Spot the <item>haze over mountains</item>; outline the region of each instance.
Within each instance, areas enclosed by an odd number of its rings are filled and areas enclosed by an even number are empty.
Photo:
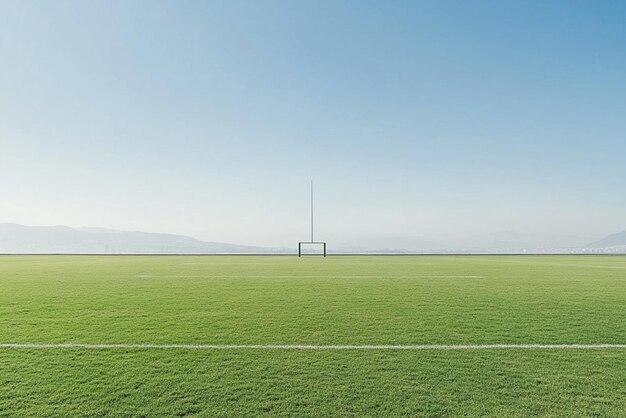
[[[151,233],[136,231],[123,231],[100,228],[73,228],[66,226],[29,226],[7,223],[2,223],[0,227],[0,253],[12,254],[27,253],[78,253],[111,254],[137,253],[174,254],[181,253],[208,254],[294,253],[297,248],[282,248],[250,246],[216,242],[206,242],[188,236],[162,233]],[[626,231],[610,235],[597,241],[571,236],[532,234],[523,234],[511,231],[505,231],[474,236],[456,240],[444,240],[438,241],[407,236],[366,237],[350,242],[329,243],[329,252],[340,253],[573,253],[626,253]]]
[[[622,251],[626,251],[626,231],[610,235],[602,239],[591,244],[591,247],[596,248],[604,248],[611,249],[609,248],[621,249]]]
[[[0,225],[0,253],[120,253],[233,253],[251,253],[280,252],[281,249],[237,245],[215,242],[206,242],[182,235],[154,233],[121,231],[101,228],[73,228],[65,226],[27,226],[5,223]]]
[[[414,252],[451,253],[541,253],[570,253],[574,254],[587,253],[626,253],[626,232],[615,234],[592,243],[593,239],[564,235],[538,234],[524,234],[512,231],[502,231],[487,234],[475,235],[458,239],[439,240],[439,241],[409,237],[379,237],[363,239],[356,242],[339,245],[335,250],[341,252],[391,252],[410,253]]]

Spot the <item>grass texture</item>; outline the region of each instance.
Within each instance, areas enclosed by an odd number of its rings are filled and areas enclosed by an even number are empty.
[[[626,258],[613,256],[379,256],[303,258],[280,256],[1,256],[0,261],[0,343],[389,345],[424,344],[626,344]],[[0,353],[0,416],[253,416],[265,414],[275,416],[622,416],[626,415],[626,349],[571,350],[405,351],[306,351],[86,349],[29,349],[1,348]]]

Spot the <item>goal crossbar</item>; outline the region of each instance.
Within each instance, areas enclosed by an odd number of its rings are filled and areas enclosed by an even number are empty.
[[[299,242],[298,245],[298,257],[302,257],[303,253],[302,251],[303,247],[303,246],[310,245],[321,245],[323,248],[323,254],[322,252],[323,257],[327,257],[327,247],[326,242],[314,241],[305,241],[303,242]],[[316,255],[314,254],[309,254],[312,255]]]

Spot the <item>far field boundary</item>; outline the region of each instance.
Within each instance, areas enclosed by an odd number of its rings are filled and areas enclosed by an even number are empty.
[[[384,256],[397,257],[395,256],[408,257],[424,257],[466,256],[470,257],[491,256],[565,256],[595,257],[602,256],[607,256],[626,257],[626,253],[328,253],[327,257],[341,257]],[[224,256],[244,257],[247,256],[274,256],[297,257],[297,252],[295,253],[114,253],[116,254],[108,253],[0,253],[0,256],[108,256],[112,257],[139,256],[196,256],[201,257]],[[312,254],[301,257],[304,258],[323,258],[318,254]]]
[[[445,344],[419,345],[291,345],[257,344],[246,345],[240,344],[93,344],[71,343],[46,344],[30,343],[1,343],[0,348],[10,349],[122,349],[159,350],[174,350],[178,349],[187,350],[358,350],[369,350],[402,351],[413,350],[417,351],[436,350],[446,351],[455,350],[585,350],[608,349],[626,349],[626,344],[469,344],[449,345]]]

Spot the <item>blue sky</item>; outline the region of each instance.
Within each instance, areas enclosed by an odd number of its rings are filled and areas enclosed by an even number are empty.
[[[265,245],[289,245],[308,236],[308,181],[316,179],[318,236],[333,242],[349,242],[373,235],[445,238],[503,230],[596,237],[626,228],[626,3],[617,1],[437,1],[270,1],[174,2],[138,1],[56,2],[0,1],[0,221],[42,225],[57,224],[182,233],[208,240]]]

